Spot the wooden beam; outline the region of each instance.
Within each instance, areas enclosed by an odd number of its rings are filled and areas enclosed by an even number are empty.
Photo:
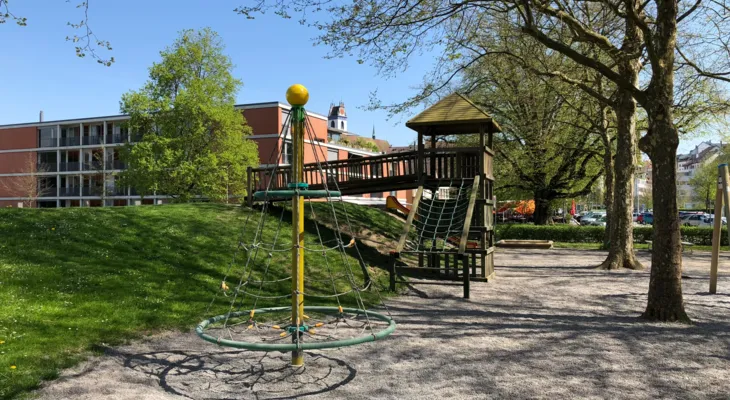
[[[411,207],[412,207],[406,221],[403,232],[400,238],[396,251],[398,253],[402,252],[405,245],[406,240],[414,219],[417,212],[420,201],[423,194],[423,183],[421,183],[418,188]]]
[[[458,254],[464,254],[466,247],[468,239],[469,232],[473,215],[474,208],[478,194],[480,179],[477,175],[474,179],[471,192],[465,220],[463,227],[461,239],[460,241]]]

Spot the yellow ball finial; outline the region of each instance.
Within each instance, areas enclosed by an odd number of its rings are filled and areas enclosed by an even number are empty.
[[[286,94],[286,98],[289,104],[293,106],[304,106],[308,101],[309,97],[308,90],[303,85],[299,84],[294,84],[288,88]]]

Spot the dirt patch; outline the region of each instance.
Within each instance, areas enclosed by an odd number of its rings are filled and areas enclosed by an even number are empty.
[[[588,398],[633,399],[678,398],[727,398],[730,388],[727,372],[730,368],[730,256],[723,254],[717,295],[708,295],[709,252],[685,255],[684,274],[694,279],[684,279],[685,301],[694,326],[647,323],[637,319],[645,305],[650,271],[601,271],[591,268],[604,260],[604,252],[568,250],[499,250],[497,257],[497,279],[490,283],[473,283],[471,300],[463,300],[460,287],[420,286],[416,292],[389,300],[387,306],[398,324],[398,330],[387,340],[344,349],[307,353],[305,369],[290,369],[287,354],[274,353],[264,354],[217,347],[199,339],[192,333],[171,333],[106,351],[106,355],[64,372],[59,380],[47,383],[37,394],[43,399],[147,399],[322,398],[343,399],[499,398],[522,399]],[[650,266],[647,252],[638,252],[642,264]]]

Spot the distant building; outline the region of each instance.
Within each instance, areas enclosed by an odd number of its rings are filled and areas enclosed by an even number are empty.
[[[83,207],[158,204],[168,201],[168,197],[158,193],[141,197],[134,188],[123,186],[117,175],[127,167],[120,159],[121,147],[128,143],[133,143],[140,137],[134,132],[129,132],[126,126],[128,115],[98,116],[87,118],[45,121],[41,115],[38,122],[0,125],[0,207]],[[347,117],[343,103],[331,107],[329,117],[308,111],[314,141],[304,140],[307,144],[316,142],[327,155],[327,160],[340,160],[379,155],[388,150],[388,141],[360,137],[347,131]],[[291,138],[288,133],[283,139],[280,135],[292,107],[276,102],[235,105],[236,109],[242,112],[253,132],[250,138],[258,143],[260,165],[289,164],[291,160]],[[383,202],[383,193],[365,194],[353,200],[369,201],[372,196]],[[306,151],[304,163],[316,162],[315,151]],[[370,148],[355,147],[363,140],[376,145]],[[342,137],[349,139],[343,145]]]
[[[692,187],[689,183],[699,169],[716,159],[721,152],[724,145],[721,143],[712,143],[710,140],[699,144],[687,154],[681,154],[677,156],[677,190],[678,208],[689,209],[704,207],[703,203],[694,201],[694,191]]]
[[[652,163],[648,160],[643,161],[637,166],[634,177],[635,181],[634,194],[634,208],[638,211],[644,211],[652,208]]]

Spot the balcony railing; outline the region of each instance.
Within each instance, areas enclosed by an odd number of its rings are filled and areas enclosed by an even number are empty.
[[[59,195],[60,197],[64,197],[79,196],[80,192],[80,188],[76,187],[61,187],[59,190]]]
[[[99,186],[94,186],[90,187],[83,187],[82,190],[82,196],[101,196],[103,193],[103,187]]]
[[[86,171],[102,171],[103,169],[104,163],[101,161],[90,161],[92,162],[87,162],[83,163],[83,170]]]
[[[63,172],[76,171],[80,171],[80,163],[78,162],[61,162],[59,166],[59,171]]]
[[[81,141],[80,142],[81,137],[64,137],[60,138],[60,146],[76,146],[80,145]]]
[[[127,194],[127,188],[125,187],[117,187],[111,186],[106,189],[107,196],[126,196]]]
[[[42,163],[37,163],[36,167],[36,171],[39,172],[56,172],[57,168],[57,164],[54,162],[40,162]]]
[[[40,139],[39,147],[56,147],[57,143],[57,138],[44,138]]]
[[[86,145],[94,145],[101,144],[102,142],[102,136],[84,136],[83,139],[83,144]]]
[[[128,139],[128,134],[124,133],[122,134],[107,134],[106,141],[107,144],[120,143],[126,143]]]
[[[106,161],[106,168],[109,170],[118,170],[125,169],[126,167],[124,162],[119,160],[114,160],[110,161]]]
[[[43,187],[39,188],[39,197],[56,197],[57,189],[57,187],[53,186],[49,186],[47,187]]]

